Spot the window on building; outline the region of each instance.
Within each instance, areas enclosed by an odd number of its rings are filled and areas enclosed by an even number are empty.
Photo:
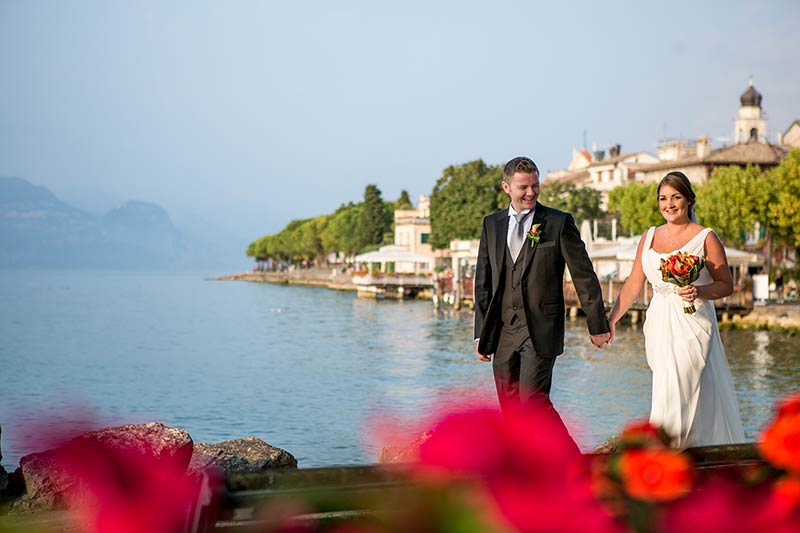
[[[421,244],[428,244],[429,238],[429,234],[427,233],[422,233],[421,236]]]

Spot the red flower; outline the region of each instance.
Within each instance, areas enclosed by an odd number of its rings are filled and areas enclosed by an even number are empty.
[[[800,393],[796,393],[779,401],[778,406],[778,411],[777,416],[779,417],[787,415],[796,414],[800,414]]]
[[[432,470],[440,475],[448,472],[476,480],[491,497],[496,508],[486,510],[490,517],[498,513],[506,523],[499,526],[502,531],[510,527],[517,531],[619,531],[620,527],[592,496],[589,464],[584,459],[555,410],[545,402],[533,407],[502,413],[495,409],[479,408],[449,415],[441,420],[420,448],[420,471],[424,474]]]
[[[796,473],[800,473],[800,414],[795,396],[782,403],[778,416],[773,422],[762,434],[758,446],[763,457],[774,466]]]
[[[86,439],[70,442],[59,454],[59,462],[62,468],[78,481],[66,496],[71,509],[78,513],[86,533],[140,533],[146,531],[152,533],[171,533],[184,527],[188,509],[196,495],[196,481],[184,474],[185,464],[177,457],[156,457],[136,448],[120,445],[114,447]]]
[[[653,501],[666,501],[674,499],[687,493],[691,489],[693,471],[691,461],[683,454],[665,449],[634,449],[624,452],[620,458],[619,468],[625,490],[629,495],[640,500]]]
[[[653,425],[648,421],[640,421],[631,423],[625,427],[619,437],[621,441],[622,446],[627,448],[638,447],[666,447],[669,443],[669,437],[661,428]]]
[[[791,509],[800,509],[800,476],[788,476],[776,482],[774,489],[774,498],[778,500],[784,507]]]
[[[680,252],[665,259],[661,259],[660,266],[663,281],[674,283],[680,286],[685,286],[697,279],[704,264],[703,260],[698,256],[692,255],[686,252]]]

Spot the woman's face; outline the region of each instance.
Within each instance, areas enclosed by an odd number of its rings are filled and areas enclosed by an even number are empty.
[[[671,186],[664,184],[659,190],[658,198],[659,208],[662,215],[667,222],[678,223],[686,223],[689,219],[689,211],[690,205],[688,199]]]

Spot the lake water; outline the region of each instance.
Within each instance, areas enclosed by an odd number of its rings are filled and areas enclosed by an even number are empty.
[[[366,438],[370,423],[390,412],[418,420],[440,401],[464,399],[467,390],[494,399],[491,368],[474,357],[471,314],[435,311],[429,301],[374,301],[358,299],[353,293],[318,288],[207,280],[207,275],[70,271],[0,271],[0,414],[2,463],[8,471],[16,467],[20,456],[35,450],[25,448],[33,421],[74,419],[76,410],[90,409],[102,425],[158,421],[187,429],[196,442],[213,442],[253,435],[295,454],[301,467],[374,463],[379,447]],[[613,348],[600,351],[589,344],[584,322],[579,318],[567,328],[567,349],[556,365],[552,398],[584,450],[592,449],[632,419],[648,417],[650,380],[639,326],[622,327]],[[767,331],[723,331],[748,439],[752,440],[771,414],[774,400],[800,388],[800,338]]]

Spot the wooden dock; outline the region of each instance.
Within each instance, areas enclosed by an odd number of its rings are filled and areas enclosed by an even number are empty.
[[[360,276],[353,276],[352,280],[357,290],[357,296],[361,298],[376,299],[392,299],[399,300],[433,296],[433,281],[432,276],[393,274],[365,274]]]
[[[474,283],[471,278],[456,280],[450,277],[441,277],[436,280],[434,298],[434,306],[449,305],[456,309],[464,307],[473,308]],[[719,320],[723,321],[740,318],[750,313],[754,308],[753,300],[752,287],[736,287],[732,296],[714,301]],[[641,293],[629,310],[627,315],[632,322],[636,323],[641,321],[652,297],[652,287],[646,283]],[[569,316],[574,317],[579,314],[580,305],[575,288],[571,281],[564,279],[563,287],[566,311]],[[606,308],[609,312],[618,296],[625,281],[610,280],[601,282],[601,287]]]

